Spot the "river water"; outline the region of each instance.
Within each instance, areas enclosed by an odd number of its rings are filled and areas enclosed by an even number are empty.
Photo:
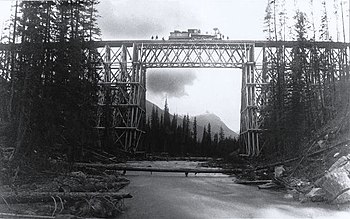
[[[159,173],[139,172],[127,172],[126,177],[130,179],[132,183],[123,190],[132,194],[134,198],[125,200],[125,211],[117,218],[217,218],[350,218],[350,209],[337,206],[329,206],[325,204],[311,203],[300,203],[295,201],[283,192],[272,191],[268,190],[260,190],[255,186],[251,186],[235,184],[232,177],[221,174],[190,174],[186,178],[184,173]],[[147,161],[129,162],[128,164],[132,166],[154,167],[165,168],[198,168],[199,162],[175,161],[157,161],[153,162]]]

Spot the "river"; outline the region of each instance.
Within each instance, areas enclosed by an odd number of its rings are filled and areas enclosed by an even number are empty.
[[[184,173],[159,173],[139,172],[127,172],[126,177],[130,179],[131,183],[124,190],[132,194],[133,198],[124,201],[125,207],[125,211],[117,218],[202,218],[307,218],[350,218],[350,210],[344,209],[344,206],[341,211],[337,206],[329,206],[323,203],[302,203],[295,201],[283,192],[267,190],[260,190],[255,186],[242,185],[234,183],[233,178],[222,174],[190,174],[186,178]],[[199,162],[174,161],[156,161],[154,162],[146,161],[140,162],[129,162],[128,164],[132,166],[157,167],[161,168],[178,167],[196,167]]]

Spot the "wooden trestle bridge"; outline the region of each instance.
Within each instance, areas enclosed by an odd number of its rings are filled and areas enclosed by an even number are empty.
[[[257,156],[260,152],[264,142],[260,134],[265,131],[261,125],[264,119],[263,109],[269,100],[269,86],[272,82],[280,79],[276,72],[277,67],[283,65],[286,75],[290,69],[292,58],[292,48],[297,45],[305,49],[311,70],[315,52],[321,57],[328,60],[332,67],[332,72],[325,68],[320,68],[318,72],[310,71],[310,80],[315,82],[318,74],[327,74],[326,80],[336,81],[347,75],[348,67],[348,58],[347,54],[348,44],[332,42],[302,42],[281,41],[277,42],[265,41],[204,40],[123,40],[121,41],[105,41],[95,42],[100,58],[100,64],[97,68],[98,73],[102,76],[100,93],[97,128],[102,134],[106,128],[104,110],[106,106],[110,108],[110,124],[114,145],[124,150],[135,151],[140,143],[140,139],[144,132],[146,94],[146,69],[151,68],[237,68],[242,69],[242,80],[241,103],[240,136],[244,154],[251,156]],[[3,57],[9,47],[1,46],[0,51]],[[7,66],[1,65],[0,74],[4,74]]]

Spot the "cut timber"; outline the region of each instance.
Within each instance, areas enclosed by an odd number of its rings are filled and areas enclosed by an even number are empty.
[[[186,168],[159,168],[139,167],[133,167],[120,164],[101,164],[81,163],[76,163],[75,166],[78,167],[100,168],[116,170],[124,171],[124,172],[128,171],[132,171],[153,172],[168,172],[189,173],[224,173],[228,174],[233,173],[241,173],[243,169],[209,169],[211,168],[206,169]]]
[[[77,184],[71,183],[73,184],[62,184],[60,188],[64,189],[62,190],[66,189],[70,192],[92,192],[108,190],[110,191],[111,190],[117,191],[122,188],[128,185],[131,182],[116,182],[108,183],[104,182],[101,182],[97,183],[91,183]]]
[[[36,218],[45,219],[55,219],[55,217],[51,216],[34,215],[22,214],[5,213],[0,213],[0,217],[7,218],[25,218],[29,219],[28,218],[32,219]]]
[[[27,203],[48,202],[52,202],[53,198],[58,199],[60,198],[65,200],[88,199],[94,197],[109,197],[114,199],[133,198],[129,193],[117,193],[105,192],[101,193],[97,192],[65,192],[67,193],[61,192],[22,192],[18,193],[10,192],[5,192],[0,194],[0,203],[7,203],[11,204],[16,203]]]
[[[261,189],[277,189],[281,188],[281,186],[273,182],[270,182],[262,185],[258,185],[258,188]]]
[[[252,180],[254,181],[246,180],[236,180],[235,183],[239,184],[252,185],[261,184],[272,183],[272,180]]]
[[[172,157],[156,156],[152,156],[150,157],[158,160],[178,161],[211,161],[214,159],[210,157]]]

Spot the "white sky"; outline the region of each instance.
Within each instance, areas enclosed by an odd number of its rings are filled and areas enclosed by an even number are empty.
[[[198,28],[205,32],[210,31],[216,26],[224,35],[236,40],[262,40],[267,38],[263,31],[263,21],[267,0],[101,0],[98,8],[100,16],[99,21],[103,40],[114,39],[150,39],[152,35],[167,38],[172,30],[186,30],[190,28]],[[191,73],[195,76],[184,86],[186,95],[179,97],[163,94],[147,93],[147,98],[163,108],[165,96],[168,96],[170,111],[180,114],[189,114],[193,116],[204,113],[208,111],[216,114],[234,131],[239,131],[240,92],[241,78],[239,69],[190,69]],[[311,12],[313,9],[316,28],[318,30],[321,7],[321,0],[313,0],[314,8],[310,7],[309,0],[286,0],[287,15],[292,18],[295,12],[295,5],[308,14],[311,21]],[[3,29],[4,21],[10,16],[10,3],[15,0],[0,0],[0,28]],[[327,0],[331,35],[336,41],[336,28],[333,4],[334,0]],[[346,21],[345,32],[348,33],[348,17],[349,0],[344,0],[344,17]],[[157,69],[156,71],[162,71],[176,75],[181,69],[170,71],[166,69]],[[338,19],[341,19],[341,14],[338,8]],[[156,70],[147,70],[149,75]],[[338,30],[343,27],[338,25]],[[346,40],[348,40],[348,34],[346,34]]]

